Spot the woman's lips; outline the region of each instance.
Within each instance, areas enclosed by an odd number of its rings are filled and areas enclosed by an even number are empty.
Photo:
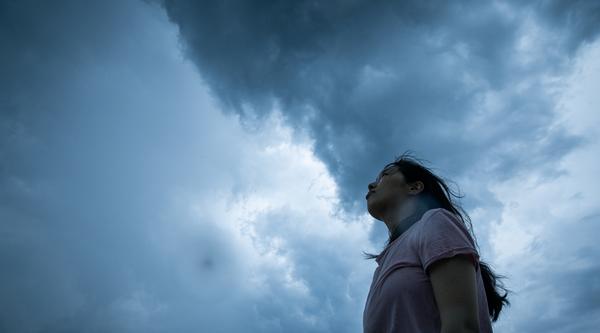
[[[375,192],[376,191],[369,191],[366,196],[366,199],[368,199],[371,194]]]

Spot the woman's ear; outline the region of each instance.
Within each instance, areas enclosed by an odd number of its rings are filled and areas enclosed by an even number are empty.
[[[419,181],[416,181],[409,186],[409,190],[413,193],[411,194],[417,194],[421,192],[424,188],[424,186],[423,182]]]

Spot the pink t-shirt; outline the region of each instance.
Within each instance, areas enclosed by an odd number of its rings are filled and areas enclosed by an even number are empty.
[[[485,333],[492,332],[491,322],[488,312],[488,306],[484,286],[479,267],[479,255],[476,250],[472,239],[467,229],[457,216],[442,207],[426,211],[421,218],[390,244],[376,259],[378,266],[375,271],[363,314],[363,329],[365,333],[439,333],[441,329],[441,321],[430,279],[426,272],[430,265],[438,260],[461,254],[468,254],[472,256],[477,275],[478,305],[480,332]]]

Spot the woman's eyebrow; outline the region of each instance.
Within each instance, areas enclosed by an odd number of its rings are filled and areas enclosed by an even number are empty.
[[[383,173],[387,172],[391,170],[396,166],[392,165],[390,166],[389,166],[383,169],[378,175],[376,179],[378,180],[382,177]]]

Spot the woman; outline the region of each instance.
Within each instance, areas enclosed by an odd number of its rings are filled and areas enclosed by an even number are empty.
[[[368,185],[367,204],[370,215],[386,224],[389,231],[389,237],[385,248],[379,255],[367,254],[367,258],[375,259],[378,265],[375,271],[363,314],[364,333],[413,333],[492,332],[491,321],[496,321],[503,306],[509,304],[506,293],[502,297],[496,290],[497,277],[487,264],[479,260],[478,247],[474,238],[466,227],[464,218],[467,214],[451,200],[450,195],[454,195],[442,180],[406,153],[390,164],[386,165],[375,181]]]

